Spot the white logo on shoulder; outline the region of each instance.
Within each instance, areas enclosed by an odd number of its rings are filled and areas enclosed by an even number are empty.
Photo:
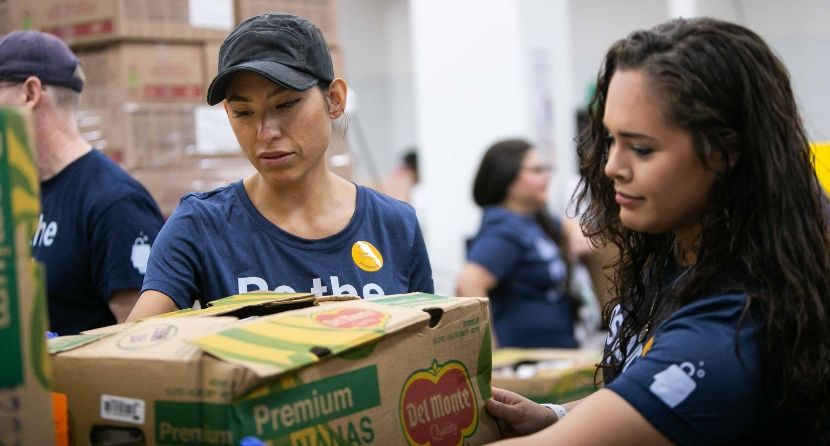
[[[149,237],[141,232],[139,237],[135,239],[133,246],[132,244],[131,260],[133,267],[137,269],[141,275],[145,274],[150,253],[151,247],[149,243]]]
[[[650,391],[672,409],[687,399],[690,394],[696,389],[697,385],[694,379],[696,377],[699,379],[705,377],[705,372],[703,369],[704,363],[700,361],[697,368],[690,362],[684,362],[678,365],[673,364],[653,376],[654,380],[650,387]]]

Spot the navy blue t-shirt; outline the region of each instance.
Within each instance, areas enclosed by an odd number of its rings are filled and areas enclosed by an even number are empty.
[[[775,407],[772,401],[778,391],[776,387],[764,389],[761,382],[762,368],[758,335],[761,325],[750,317],[745,318],[738,332],[738,323],[747,300],[746,294],[726,294],[704,298],[678,310],[657,326],[652,337],[641,344],[631,339],[626,358],[615,348],[616,358],[625,360],[622,373],[607,384],[608,388],[621,396],[664,435],[675,443],[695,445],[736,444],[803,444],[811,433],[808,421],[788,414]],[[615,344],[624,315],[618,305],[612,314],[606,352]]]
[[[497,285],[489,292],[495,332],[500,346],[529,348],[544,347],[572,348],[577,346],[574,334],[574,323],[571,303],[564,292],[567,278],[566,265],[556,244],[546,234],[533,216],[521,215],[500,207],[485,207],[480,231],[469,245],[468,260],[484,267],[497,278]]]
[[[141,288],[151,247],[163,223],[163,219],[155,202],[146,190],[118,166],[98,151],[93,149],[67,166],[54,177],[41,183],[42,209],[38,229],[32,242],[34,256],[45,265],[50,329],[62,335],[75,334],[81,331],[113,324],[117,322],[107,304],[115,291]]]
[[[190,307],[196,299],[203,305],[213,300],[235,294],[261,290],[284,292],[311,292],[317,295],[358,295],[365,298],[416,291],[433,292],[431,269],[420,228],[411,206],[364,187],[357,186],[356,208],[348,225],[337,234],[318,240],[303,239],[283,231],[258,213],[240,181],[207,193],[192,193],[185,196],[160,233],[149,262],[143,290],[155,290],[170,296],[180,308]]]

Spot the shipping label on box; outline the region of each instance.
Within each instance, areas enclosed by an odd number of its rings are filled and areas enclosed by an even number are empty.
[[[31,241],[38,228],[38,217],[40,213],[39,179],[28,113],[22,109],[0,108],[0,346],[0,444],[52,444],[55,440],[49,392],[51,385],[51,370],[45,342],[45,333],[48,327],[43,271],[31,256]]]
[[[56,387],[67,392],[75,438],[86,438],[91,431],[134,431],[148,444],[238,444],[243,437],[253,436],[273,444],[363,444],[476,445],[499,439],[495,421],[487,414],[483,404],[490,395],[490,344],[487,302],[483,299],[453,298],[416,294],[375,299],[338,302],[237,322],[228,317],[147,319],[126,330],[67,351],[55,352]]]

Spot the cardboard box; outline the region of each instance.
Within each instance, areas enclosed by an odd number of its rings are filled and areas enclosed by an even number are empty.
[[[224,39],[233,27],[231,0],[201,0],[197,3],[187,0],[40,0],[30,3],[33,27],[57,35],[74,47],[111,42],[117,40],[162,40],[187,42]],[[198,5],[199,9],[191,9],[190,5]]]
[[[209,41],[202,44],[202,48],[203,54],[202,59],[204,63],[203,71],[204,75],[204,79],[203,84],[206,90],[218,72],[219,54],[219,50],[223,41]]]
[[[48,326],[43,268],[32,258],[31,244],[36,232],[46,230],[38,226],[40,212],[39,179],[28,113],[22,109],[0,108],[0,346],[0,440],[0,444],[52,444],[56,441],[49,393],[52,377],[44,336]]]
[[[336,0],[234,0],[234,8],[237,25],[250,17],[262,14],[274,12],[292,14],[305,18],[319,28],[330,47],[339,44],[337,25]]]
[[[206,96],[204,52],[202,44],[187,44],[166,42],[144,43],[127,42],[85,49],[76,51],[86,77],[84,89],[81,95],[81,106],[85,108],[128,102],[142,102],[151,103],[166,102],[203,104]]]
[[[594,383],[596,364],[601,358],[599,352],[575,349],[499,349],[493,353],[493,371],[492,386],[501,388],[515,392],[539,403],[565,403],[588,396],[596,390]]]
[[[276,444],[475,445],[498,440],[498,428],[483,406],[490,393],[490,344],[487,300],[472,298],[447,298],[417,293],[372,300],[337,302],[244,321],[226,317],[194,318],[171,317],[145,320],[119,333],[99,337],[79,346],[52,349],[57,388],[68,395],[73,442],[86,445],[90,437],[115,428],[131,438],[143,438],[146,444],[238,444],[242,437],[253,436]]]
[[[194,151],[196,141],[194,112],[198,105],[186,104],[144,104],[130,102],[94,108],[80,108],[77,113],[79,128],[84,138],[115,161],[127,169],[146,167],[168,166],[185,158]]]
[[[0,0],[0,36],[16,30],[32,29],[32,21],[31,4],[22,0]]]
[[[163,166],[134,168],[130,171],[131,175],[146,188],[157,202],[164,216],[170,216],[177,206],[182,196],[192,191],[209,191],[242,179],[257,172],[240,150],[236,149],[237,155],[209,156],[188,155],[176,162]],[[347,179],[351,179],[351,156],[344,146],[333,146],[329,148],[328,157],[329,166],[333,172]]]
[[[130,174],[147,189],[159,205],[162,215],[170,216],[177,206],[182,196],[192,191],[209,191],[242,179],[254,173],[254,169],[245,157],[239,155],[234,157],[216,157],[190,158],[165,167],[143,168],[132,170]]]

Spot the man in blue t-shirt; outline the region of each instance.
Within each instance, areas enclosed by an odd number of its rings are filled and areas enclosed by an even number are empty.
[[[42,194],[42,212],[32,246],[34,256],[45,265],[51,331],[64,335],[124,321],[136,302],[146,268],[150,247],[163,223],[159,208],[144,188],[110,160],[92,148],[79,132],[75,115],[84,81],[78,59],[59,38],[36,31],[15,31],[0,39],[0,104],[27,107],[32,113]]]

